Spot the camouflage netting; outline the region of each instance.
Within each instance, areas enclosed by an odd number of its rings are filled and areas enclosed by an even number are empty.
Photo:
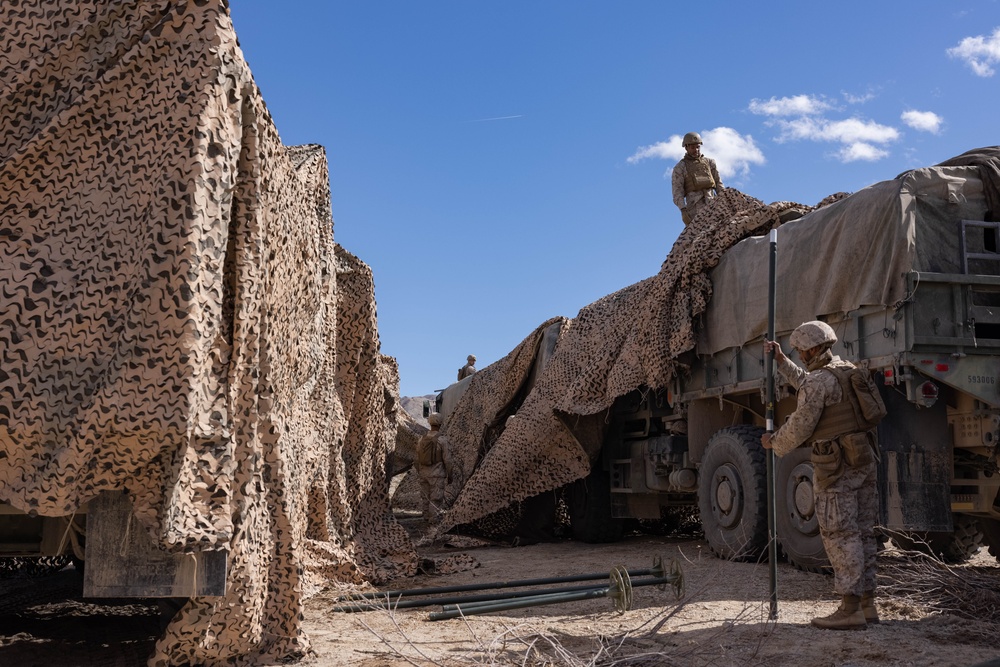
[[[723,253],[743,238],[770,230],[783,214],[808,212],[811,208],[786,202],[768,205],[729,187],[680,234],[658,274],[584,307],[576,317],[563,323],[556,351],[513,416],[508,406],[527,378],[542,330],[555,320],[543,324],[505,359],[479,371],[442,430],[455,445],[464,474],[455,482],[457,498],[438,529],[442,531],[489,518],[516,502],[560,487],[587,475],[600,446],[599,438],[585,438],[584,434],[598,432],[604,413],[618,397],[640,387],[667,387],[674,374],[684,369],[677,357],[696,346],[695,322],[711,298],[712,286],[706,273],[717,264]],[[509,520],[501,520],[498,525],[509,526]]]
[[[366,265],[333,245],[326,157],[320,146],[284,148],[241,54],[224,0],[120,2],[111,0],[37,1],[2,4],[2,114],[6,124],[0,142],[0,188],[5,194],[0,230],[3,300],[0,306],[0,502],[44,515],[69,515],[101,491],[126,489],[138,520],[159,547],[177,554],[225,548],[230,554],[225,597],[193,599],[173,618],[150,664],[231,664],[298,655],[308,646],[301,628],[302,598],[328,577],[355,583],[414,573],[416,556],[404,532],[388,514],[386,455],[396,431],[397,373],[394,362],[379,353],[371,275]]]

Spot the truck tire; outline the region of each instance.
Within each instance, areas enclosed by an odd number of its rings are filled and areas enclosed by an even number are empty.
[[[811,448],[801,446],[783,457],[776,457],[775,472],[776,533],[783,553],[790,563],[798,569],[811,572],[826,573],[831,571],[831,565],[821,538],[816,514],[813,487],[813,470],[810,461]]]
[[[978,523],[983,534],[983,543],[988,546],[989,552],[1000,563],[1000,520],[987,518],[980,518]]]
[[[573,539],[588,543],[606,543],[619,541],[624,536],[624,520],[612,517],[610,474],[606,471],[596,467],[586,478],[580,479],[569,486],[568,507]]]
[[[909,551],[915,551],[933,556],[946,563],[953,564],[967,562],[978,552],[982,544],[984,535],[977,518],[971,515],[954,514],[954,532],[930,532],[905,534],[895,533],[891,539],[896,548]]]
[[[740,561],[756,560],[767,545],[766,472],[765,451],[759,441],[764,429],[752,426],[743,425],[723,429],[715,433],[710,439],[700,466],[699,479],[699,509],[705,537],[712,551],[721,558]]]

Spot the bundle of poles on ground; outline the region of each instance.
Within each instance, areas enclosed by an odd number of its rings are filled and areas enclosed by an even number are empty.
[[[522,580],[354,594],[338,597],[340,604],[333,611],[352,612],[441,606],[443,610],[429,614],[429,620],[443,620],[478,614],[485,614],[522,608],[604,598],[609,599],[619,614],[632,609],[632,588],[655,585],[664,591],[669,584],[679,599],[683,594],[683,576],[678,564],[673,560],[665,567],[661,558],[656,558],[652,568],[630,570],[618,565],[608,572]],[[558,584],[601,580],[605,582],[565,586],[551,586]]]

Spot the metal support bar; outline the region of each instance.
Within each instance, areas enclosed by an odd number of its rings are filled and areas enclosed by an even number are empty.
[[[436,587],[367,593],[339,596],[336,601],[341,602],[359,600],[381,600],[402,597],[474,591],[504,588],[511,588],[606,579],[609,573],[606,572],[547,578],[542,578],[502,582],[492,582],[462,585]],[[653,568],[628,570],[629,577],[648,576],[662,577],[666,574],[662,562],[662,558],[657,557],[654,561]]]
[[[632,586],[627,570],[619,565],[611,571],[607,588],[561,594],[544,594],[518,600],[512,600],[457,608],[449,611],[433,612],[429,615],[429,620],[445,620],[462,616],[488,613],[520,608],[553,604],[599,598],[610,598],[614,603],[616,611],[623,613],[632,608]]]

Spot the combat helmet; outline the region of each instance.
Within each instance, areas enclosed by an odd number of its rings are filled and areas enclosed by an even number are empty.
[[[442,422],[442,418],[440,413],[432,413],[427,417],[427,421],[430,426],[440,426]]]
[[[685,146],[692,144],[703,144],[702,140],[700,136],[697,132],[690,132],[685,134],[682,141],[682,145]]]
[[[834,331],[827,323],[820,321],[809,321],[798,326],[792,333],[789,340],[790,345],[797,350],[808,350],[816,346],[831,345],[837,342],[837,337]]]
[[[467,356],[467,361],[471,363],[475,363],[477,359],[475,355],[471,354]]]

